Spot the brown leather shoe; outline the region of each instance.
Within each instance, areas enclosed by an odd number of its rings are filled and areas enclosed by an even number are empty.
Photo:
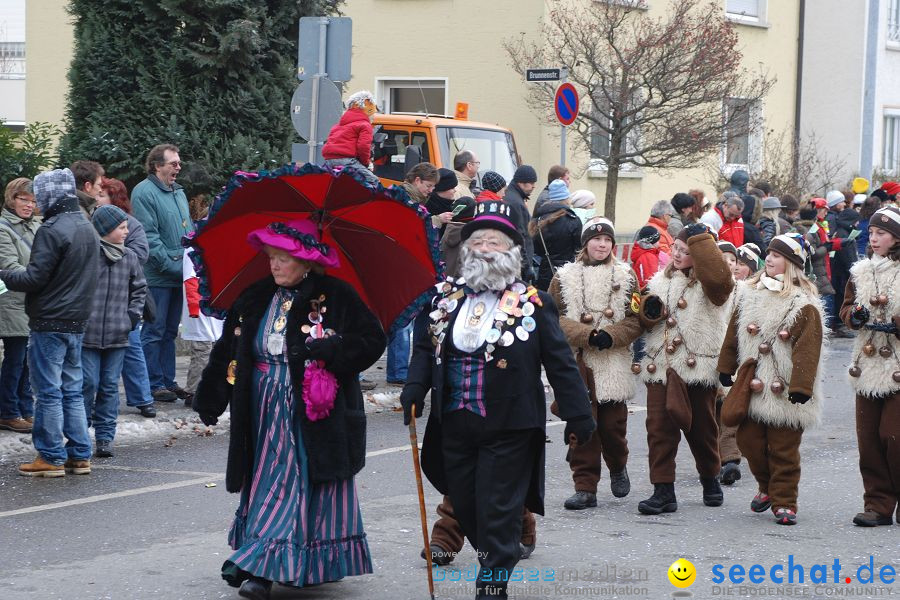
[[[33,425],[34,421],[34,417],[32,416],[27,416],[29,417],[24,417],[24,420],[30,424],[31,425]]]
[[[31,423],[21,418],[15,418],[13,419],[0,419],[0,429],[12,431],[18,433],[31,433],[32,429]]]
[[[91,473],[91,465],[89,460],[78,460],[70,458],[65,463],[64,467],[66,473],[72,474],[85,475]]]
[[[48,462],[39,454],[31,463],[24,463],[19,466],[18,471],[20,475],[32,477],[45,477],[52,478],[65,476],[65,470],[63,465],[55,465]]]
[[[866,510],[866,511],[859,513],[854,517],[853,522],[855,525],[863,527],[873,527],[893,524],[893,518],[889,515],[881,515],[872,510]]]

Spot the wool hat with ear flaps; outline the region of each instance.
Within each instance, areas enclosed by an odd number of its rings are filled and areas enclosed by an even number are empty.
[[[601,235],[608,235],[612,240],[615,247],[615,231],[614,224],[609,220],[603,217],[594,217],[586,222],[582,228],[581,241],[582,248],[592,239]]]
[[[737,260],[750,268],[752,273],[758,271],[762,263],[762,259],[760,257],[760,249],[755,243],[748,243],[737,247],[736,252]]]
[[[495,229],[509,236],[517,246],[524,246],[523,237],[513,224],[509,206],[506,202],[489,200],[476,203],[474,218],[463,226],[461,233],[461,238],[464,242],[476,231],[480,229]]]
[[[900,240],[900,209],[890,206],[879,209],[873,214],[869,222],[870,227],[877,227],[886,231],[899,240]]]
[[[783,234],[774,237],[771,241],[768,247],[769,252],[774,251],[783,256],[787,260],[803,271],[809,259],[809,245],[801,234]]]

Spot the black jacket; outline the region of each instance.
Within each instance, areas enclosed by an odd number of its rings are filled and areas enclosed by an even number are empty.
[[[349,479],[361,470],[365,461],[366,419],[358,375],[381,356],[386,346],[386,337],[379,322],[349,284],[332,277],[310,273],[300,285],[287,317],[286,334],[286,349],[295,398],[294,419],[300,419],[304,447],[308,455],[310,480],[315,483]],[[218,416],[230,405],[231,413],[229,449],[226,473],[226,490],[237,493],[253,475],[255,442],[251,416],[254,409],[252,378],[255,361],[253,348],[255,337],[277,287],[272,278],[268,277],[246,289],[229,310],[221,337],[215,344],[193,400],[193,407],[197,412]],[[339,386],[334,406],[328,417],[312,422],[305,415],[302,389],[306,361],[309,357],[305,344],[306,335],[300,331],[311,309],[310,301],[324,295],[327,310],[323,326],[334,330],[343,338],[334,361],[325,367],[336,376]],[[236,360],[236,376],[233,386],[226,381],[229,363]]]
[[[81,211],[77,197],[73,196],[58,201],[46,212],[42,225],[35,235],[29,263],[24,271],[0,271],[0,277],[11,290],[26,292],[26,312],[29,317],[29,328],[34,331],[70,333],[83,333],[90,315],[98,274],[99,239],[94,228]]]
[[[483,397],[486,409],[486,426],[489,431],[537,431],[536,442],[540,447],[539,459],[534,466],[526,506],[533,511],[543,515],[545,422],[547,405],[541,375],[542,365],[552,386],[561,419],[570,420],[590,417],[592,413],[587,390],[578,370],[573,353],[560,327],[556,306],[549,293],[539,292],[542,307],[536,308],[532,316],[536,326],[526,341],[515,340],[510,346],[497,346],[485,368]],[[447,494],[441,447],[441,416],[446,393],[445,374],[449,342],[442,344],[440,362],[436,360],[434,343],[429,329],[430,315],[440,297],[434,297],[431,309],[421,311],[415,330],[421,332],[416,338],[406,385],[417,384],[431,391],[431,407],[422,450],[423,472],[440,492]],[[447,336],[452,336],[453,327],[464,303],[461,299],[447,321]],[[508,330],[515,331],[515,325]]]
[[[547,202],[535,209],[534,217],[528,227],[533,241],[535,255],[542,257],[537,278],[536,285],[539,289],[547,290],[554,273],[550,263],[556,268],[573,261],[581,245],[581,221],[570,207],[558,202]]]
[[[533,269],[534,243],[528,232],[528,226],[531,216],[528,210],[526,202],[529,196],[525,195],[514,181],[508,186],[503,199],[510,207],[510,215],[514,225],[522,236],[524,241],[522,264],[522,278],[529,283],[534,279]]]

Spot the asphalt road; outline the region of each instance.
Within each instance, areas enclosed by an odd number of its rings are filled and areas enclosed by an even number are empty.
[[[670,598],[676,590],[669,582],[666,569],[680,556],[692,561],[698,573],[690,590],[695,598],[738,596],[827,598],[834,597],[878,598],[900,593],[900,584],[859,584],[856,569],[872,556],[876,577],[883,564],[900,571],[900,525],[867,530],[851,525],[851,517],[862,508],[851,391],[845,377],[850,342],[832,342],[824,375],[828,395],[823,426],[803,436],[799,523],[795,528],[776,525],[770,514],[752,514],[748,505],[756,490],[746,465],[743,479],[727,490],[724,507],[704,508],[688,446],[682,443],[678,468],[678,512],[657,517],[639,516],[636,502],[650,495],[642,394],[637,398],[629,423],[631,496],[615,500],[602,480],[599,508],[576,512],[563,510],[562,503],[573,491],[560,426],[548,426],[546,516],[538,519],[538,547],[531,559],[520,564],[528,570],[515,598]],[[219,577],[219,567],[230,552],[225,539],[238,498],[225,492],[223,478],[228,436],[182,437],[167,447],[162,440],[117,447],[116,458],[95,462],[93,474],[53,480],[18,477],[13,460],[0,465],[0,599],[192,599],[239,598]],[[420,558],[421,538],[408,438],[398,413],[384,413],[369,417],[368,464],[356,479],[376,573],[306,590],[275,587],[272,598],[356,598],[402,600],[427,598],[426,571]],[[727,576],[732,565],[761,565],[768,577],[772,565],[789,563],[804,567],[804,584],[784,585],[713,583],[715,564]],[[454,563],[459,569],[436,570],[438,598],[472,597],[464,580],[476,557],[468,545]],[[828,585],[809,582],[814,564],[827,564]],[[425,484],[430,523],[440,496]],[[840,581],[832,584],[834,559],[841,564]]]

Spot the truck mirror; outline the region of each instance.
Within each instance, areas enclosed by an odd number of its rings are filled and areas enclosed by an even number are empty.
[[[404,174],[409,172],[414,166],[422,162],[421,153],[421,149],[415,145],[411,145],[406,147],[404,170],[405,168]]]

